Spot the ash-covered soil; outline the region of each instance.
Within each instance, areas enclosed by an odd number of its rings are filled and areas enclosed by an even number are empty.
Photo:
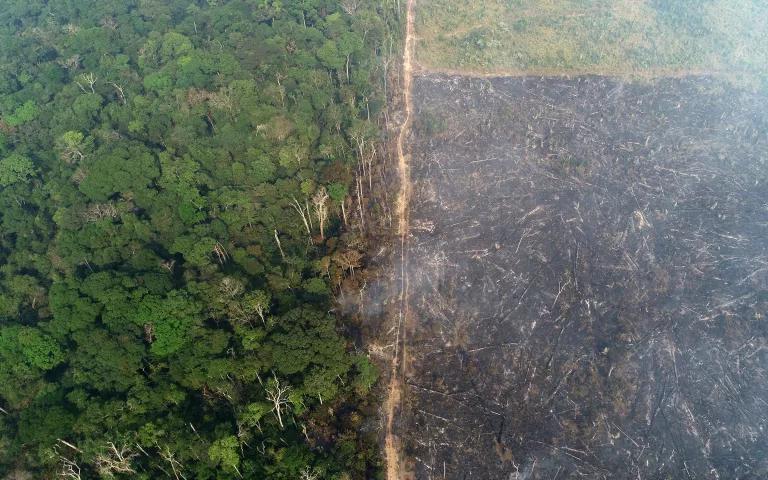
[[[706,77],[637,84],[592,77],[570,79],[524,78],[476,80],[424,76],[414,82],[416,117],[413,134],[411,226],[408,255],[410,306],[407,390],[399,427],[415,479],[749,479],[768,478],[768,117],[766,96],[747,93]]]

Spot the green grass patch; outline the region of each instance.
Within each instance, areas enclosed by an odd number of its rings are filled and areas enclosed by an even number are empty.
[[[765,79],[768,59],[768,4],[762,0],[436,0],[418,3],[417,24],[419,42],[417,58],[427,68],[463,70],[484,73],[504,72],[537,73],[660,74],[678,72],[732,72]]]

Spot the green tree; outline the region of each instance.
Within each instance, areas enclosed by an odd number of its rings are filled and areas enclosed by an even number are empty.
[[[251,179],[257,183],[261,183],[273,181],[275,179],[275,175],[277,168],[273,161],[265,155],[258,153],[254,150],[249,151],[249,153],[253,158],[250,163],[251,169]]]
[[[19,406],[22,402],[27,401],[43,390],[46,382],[43,377],[44,373],[59,365],[64,359],[63,351],[55,340],[38,329],[31,327],[15,326],[0,327],[0,395],[8,401],[14,407]]]
[[[318,51],[317,54],[318,58],[322,63],[325,66],[336,71],[340,71],[345,68],[346,60],[346,56],[340,51],[336,42],[328,39]]]
[[[228,436],[217,440],[209,447],[208,454],[210,459],[215,465],[223,467],[225,470],[234,471],[239,474],[240,457],[238,452],[239,448],[238,439],[234,436]]]
[[[130,194],[136,201],[148,206],[150,200],[154,195],[150,189],[151,184],[159,175],[159,169],[155,157],[146,147],[134,144],[119,144],[101,149],[87,165],[87,176],[80,182],[79,189],[90,199],[99,202],[105,202],[115,194]]]
[[[28,182],[31,177],[35,175],[35,168],[33,163],[29,158],[19,154],[14,153],[0,160],[0,186],[6,187],[18,183],[23,183]]]
[[[201,322],[201,305],[185,292],[173,291],[164,297],[153,295],[145,295],[139,304],[133,321],[146,330],[151,344],[151,353],[162,358],[180,350],[190,339],[194,330]]]
[[[38,113],[38,108],[35,102],[30,99],[15,109],[13,113],[5,118],[5,122],[10,126],[15,127],[21,125],[30,121],[37,117]]]

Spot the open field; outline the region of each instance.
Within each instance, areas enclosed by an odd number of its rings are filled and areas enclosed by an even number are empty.
[[[663,79],[651,85],[601,77],[472,79],[430,75],[415,78],[411,169],[412,193],[407,265],[411,316],[406,337],[409,354],[403,411],[397,422],[411,479],[756,479],[768,477],[768,326],[768,175],[767,98],[711,78]]]
[[[587,74],[654,76],[678,75],[682,72],[726,72],[738,77],[749,76],[751,81],[764,80],[768,61],[768,3],[760,0],[419,0],[416,11],[418,43],[417,60],[426,69],[440,71],[462,71],[481,74],[527,73],[537,75]]]
[[[396,438],[399,452],[387,479],[678,479],[768,479],[768,326],[768,112],[768,4],[758,0],[417,0],[414,79],[408,91],[407,156],[400,150],[409,202],[400,265],[403,287],[397,328],[402,363],[396,362],[398,404],[388,412],[388,438]]]

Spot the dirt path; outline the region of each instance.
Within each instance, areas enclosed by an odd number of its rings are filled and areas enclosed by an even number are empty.
[[[408,0],[406,15],[406,31],[403,58],[403,101],[404,119],[399,132],[397,142],[398,168],[400,186],[396,212],[401,246],[400,273],[400,303],[397,322],[395,348],[391,366],[390,382],[385,407],[386,422],[385,443],[385,458],[387,466],[387,480],[400,480],[402,476],[400,441],[394,431],[394,418],[403,398],[403,375],[406,362],[406,345],[408,309],[407,246],[410,190],[410,166],[405,144],[410,127],[413,107],[412,100],[413,56],[415,35],[414,18],[414,0]]]

